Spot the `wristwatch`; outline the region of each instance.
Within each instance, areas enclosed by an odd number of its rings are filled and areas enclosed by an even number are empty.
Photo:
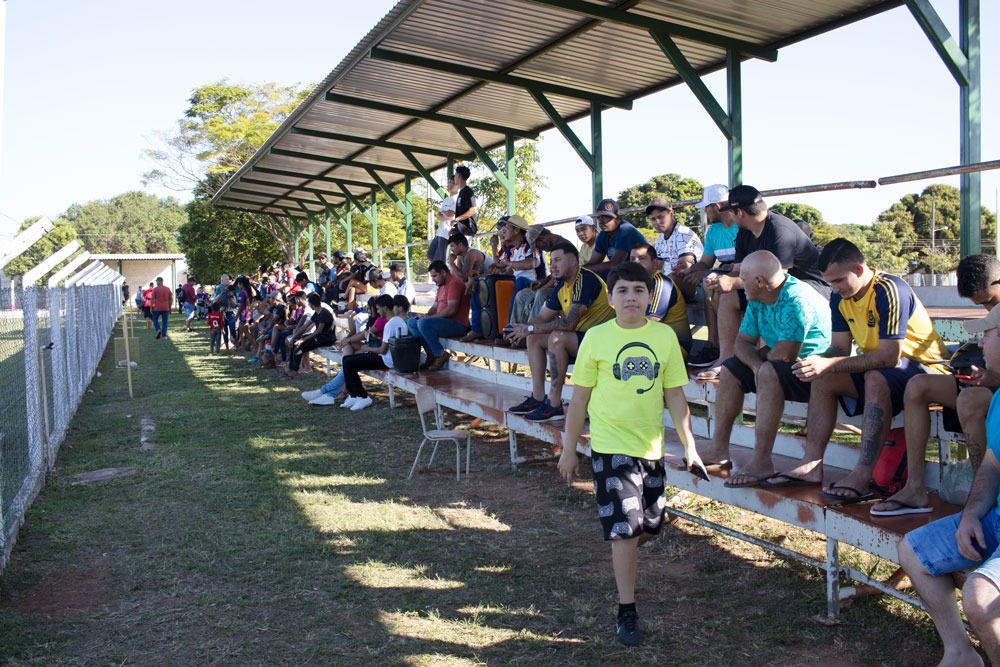
[[[534,325],[529,325],[531,324],[527,325],[527,332],[529,333],[533,333],[534,331]]]

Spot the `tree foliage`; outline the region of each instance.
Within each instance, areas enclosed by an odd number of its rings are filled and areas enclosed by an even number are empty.
[[[186,205],[187,221],[179,228],[179,244],[185,255],[190,273],[200,282],[214,282],[223,272],[234,275],[251,273],[261,265],[284,259],[281,248],[273,236],[261,226],[248,222],[245,218],[253,214],[212,206],[207,198],[201,197]]]
[[[53,229],[39,239],[23,253],[9,263],[4,269],[5,274],[12,276],[20,276],[33,268],[63,247],[77,238],[75,229],[64,219],[58,219],[53,224]],[[38,220],[38,216],[26,219],[17,232],[22,233]]]
[[[545,179],[537,169],[540,158],[537,141],[522,140],[515,143],[515,212],[530,223],[534,223],[541,189],[544,185]],[[501,216],[507,213],[507,197],[506,190],[483,163],[477,162],[470,166],[473,173],[470,184],[477,196],[477,205],[481,228],[488,229]],[[505,148],[501,148],[488,152],[491,159],[498,165],[502,166],[506,159]]]
[[[821,212],[817,209],[811,206],[795,202],[786,202],[769,205],[769,209],[794,221],[803,221],[810,226],[814,243],[821,247],[825,245],[831,240],[841,235],[836,228],[825,221]]]
[[[189,100],[189,105],[174,134],[157,134],[157,147],[145,151],[146,156],[158,166],[144,174],[144,184],[155,183],[171,189],[187,191],[195,187],[208,174],[231,174],[246,162],[308,94],[308,89],[300,86],[284,86],[274,83],[239,85],[224,79],[195,88]]]
[[[118,195],[108,200],[97,200],[70,206],[62,216],[75,230],[84,248],[93,253],[178,253],[177,232],[186,219],[182,205],[172,197],[161,199],[151,194],[138,191],[133,191]]]
[[[645,207],[653,198],[662,197],[670,201],[698,199],[702,196],[703,186],[699,181],[676,174],[665,174],[651,178],[646,182],[631,186],[619,193],[617,199],[620,209]],[[700,228],[700,213],[694,206],[675,209],[676,220],[694,229]],[[650,227],[643,210],[635,213],[625,214],[623,218],[639,228]]]

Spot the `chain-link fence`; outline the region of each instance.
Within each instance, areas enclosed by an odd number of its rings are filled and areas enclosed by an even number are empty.
[[[34,286],[0,292],[0,555],[0,570],[6,563],[26,510],[41,487],[45,476],[52,468],[69,423],[97,367],[122,308],[119,282],[105,282],[119,276],[103,277],[104,284],[74,284],[68,287],[46,287]]]

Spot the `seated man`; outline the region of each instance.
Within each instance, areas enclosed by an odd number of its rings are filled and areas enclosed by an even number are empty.
[[[1000,510],[997,506],[1000,489],[1000,398],[994,396],[989,410],[986,429],[988,450],[976,474],[966,506],[962,512],[926,525],[907,534],[898,547],[899,560],[923,602],[944,644],[944,655],[939,665],[961,667],[982,666],[983,662],[969,640],[956,600],[952,573],[969,568],[977,568],[968,577],[962,591],[963,605],[968,621],[993,665],[1000,664],[1000,560],[997,549],[1000,544]],[[1000,368],[1000,308],[994,308],[986,318],[965,323],[970,332],[984,332],[981,343],[987,368]]]
[[[606,284],[597,274],[579,266],[578,251],[571,243],[564,241],[553,249],[550,256],[552,273],[559,282],[542,311],[527,324],[513,324],[508,337],[517,344],[526,338],[532,382],[532,395],[508,410],[514,414],[520,414],[530,421],[548,421],[565,417],[561,397],[569,362],[574,358],[586,329],[614,318],[614,311],[609,302]],[[548,355],[552,357],[550,393],[546,397],[545,376]]]
[[[679,271],[684,281],[693,289],[699,287],[709,273],[729,273],[735,258],[735,241],[738,228],[732,219],[721,215],[720,206],[728,201],[728,186],[717,184],[704,187],[702,200],[694,206],[704,212],[704,218],[708,223],[702,256],[693,266]],[[720,341],[718,329],[718,314],[719,295],[710,289],[704,289],[705,317],[708,333],[708,344],[701,349],[698,354],[688,360],[688,365],[695,367],[709,367],[716,366],[720,357]],[[731,351],[727,349],[727,359]],[[727,348],[731,346],[727,340]]]
[[[367,275],[375,266],[368,259],[365,250],[357,249],[354,253],[354,262],[349,272],[337,281],[338,293],[346,304],[345,310],[349,311],[357,308],[356,294],[367,294]]]
[[[891,497],[873,506],[870,514],[877,516],[894,516],[930,512],[924,476],[927,440],[930,432],[930,406],[936,404],[945,407],[944,423],[952,430],[960,429],[964,432],[973,470],[978,469],[985,453],[985,420],[996,384],[985,378],[977,378],[965,385],[954,375],[928,375],[915,376],[907,384],[904,396],[904,421],[907,451],[907,480],[905,486]],[[974,254],[963,258],[957,268],[958,290],[960,295],[991,311],[1000,301],[1000,261],[994,255]],[[959,425],[955,425],[957,407]]]
[[[307,295],[307,302],[313,313],[310,319],[313,325],[312,331],[295,339],[291,350],[288,370],[282,379],[294,379],[297,375],[303,360],[308,364],[308,356],[311,351],[318,348],[333,345],[336,340],[334,332],[334,313],[327,304],[323,304],[320,297],[317,293],[313,292]]]
[[[941,361],[948,358],[948,351],[915,293],[902,279],[868,267],[859,249],[847,239],[839,238],[830,242],[819,257],[819,267],[834,293],[831,300],[832,346],[826,356],[807,356],[792,367],[797,378],[813,384],[807,416],[808,430],[802,463],[786,473],[786,480],[821,484],[823,480],[822,458],[836,422],[838,398],[847,416],[863,415],[859,462],[847,476],[820,493],[822,497],[843,502],[858,502],[874,496],[868,490],[875,464],[889,430],[892,416],[901,412],[905,387],[910,378],[927,372],[944,373]],[[861,355],[850,357],[852,338],[861,350]]]
[[[579,249],[580,257],[580,263],[585,266],[591,259],[598,234],[596,224],[592,217],[585,215],[576,219],[575,226],[575,232],[581,244]]]
[[[671,203],[666,199],[658,197],[652,200],[645,210],[646,216],[655,230],[660,234],[655,243],[655,252],[662,264],[661,271],[666,275],[679,276],[682,271],[687,271],[701,258],[703,251],[702,241],[695,232],[685,225],[677,222]],[[696,285],[681,281],[679,282],[686,299],[693,299]]]
[[[688,320],[686,303],[673,278],[663,274],[658,265],[654,247],[647,243],[639,243],[631,249],[630,260],[643,266],[652,278],[653,286],[646,315],[649,320],[666,324],[675,332],[681,349],[682,358],[686,359],[692,344],[691,328]]]
[[[734,356],[724,360],[715,405],[715,422],[711,446],[704,458],[705,464],[731,468],[730,441],[734,422],[742,412],[745,394],[757,394],[754,454],[750,461],[726,481],[725,486],[786,486],[798,483],[775,473],[772,458],[773,446],[786,401],[808,403],[810,396],[810,384],[794,376],[792,366],[798,358],[825,352],[830,348],[831,318],[829,304],[819,293],[782,270],[779,260],[769,251],[756,251],[745,258],[740,269],[748,304],[734,347]]]
[[[714,290],[719,294],[718,317],[719,347],[724,354],[735,340],[746,305],[746,300],[738,273],[740,262],[750,253],[759,250],[767,250],[776,256],[789,274],[817,289],[825,297],[829,297],[830,289],[817,266],[819,253],[815,245],[791,220],[769,210],[759,192],[751,186],[741,185],[730,190],[727,202],[719,207],[722,215],[738,227],[735,244],[735,261],[729,274],[708,272],[703,283],[705,290]],[[717,378],[721,369],[716,365],[698,375],[698,379],[706,380]]]
[[[645,241],[645,237],[630,223],[622,220],[620,216],[618,203],[612,199],[605,199],[600,202],[598,209],[592,216],[596,220],[601,231],[597,237],[590,260],[586,263],[585,268],[599,275],[605,275],[615,266],[623,262],[627,261],[632,247],[637,243]]]
[[[452,356],[443,347],[439,339],[463,336],[468,330],[470,307],[470,298],[461,279],[453,275],[444,261],[436,260],[429,265],[429,276],[438,287],[435,303],[425,316],[414,320],[416,331],[428,356],[422,367],[431,371],[441,370]]]
[[[406,265],[401,262],[395,262],[390,265],[390,280],[395,285],[397,294],[401,294],[407,298],[411,305],[415,302],[415,290],[411,281],[407,278]]]
[[[557,280],[549,273],[533,280],[527,289],[522,289],[515,294],[509,319],[509,323],[526,323],[540,312],[550,296]],[[526,237],[532,248],[541,253],[550,252],[559,243],[566,240],[539,225],[532,225],[528,230]],[[541,267],[544,272],[544,257]]]
[[[479,295],[478,280],[485,270],[493,263],[491,258],[481,251],[470,247],[466,236],[459,232],[455,232],[448,238],[448,262],[452,275],[462,281],[466,292],[470,297],[470,331],[461,340],[466,343],[482,338],[481,312],[482,308]]]

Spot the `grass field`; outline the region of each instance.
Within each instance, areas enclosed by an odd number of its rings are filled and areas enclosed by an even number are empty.
[[[30,512],[0,589],[0,665],[671,665],[934,665],[941,652],[927,616],[896,601],[868,598],[845,609],[841,625],[825,626],[811,619],[826,608],[820,572],[678,520],[640,551],[638,603],[647,642],[639,649],[624,649],[613,638],[615,599],[609,548],[601,539],[588,478],[566,488],[551,463],[525,466],[516,476],[509,471],[505,434],[494,428],[475,429],[472,479],[455,482],[453,453],[445,449],[432,469],[405,480],[419,439],[419,424],[410,396],[391,412],[384,391],[375,390],[376,405],[363,412],[309,407],[297,393],[318,386],[319,373],[287,384],[235,357],[209,357],[203,335],[175,333],[169,341],[156,341],[141,330],[142,364],[135,372],[136,398],[128,399],[124,376],[108,354],[66,438],[55,473]],[[698,511],[821,556],[825,545],[818,537],[711,503]],[[72,485],[72,475],[101,468],[134,466],[136,474],[93,486]],[[139,451],[140,421],[145,416],[156,422],[155,450]],[[853,552],[855,566],[885,570],[886,565]]]

